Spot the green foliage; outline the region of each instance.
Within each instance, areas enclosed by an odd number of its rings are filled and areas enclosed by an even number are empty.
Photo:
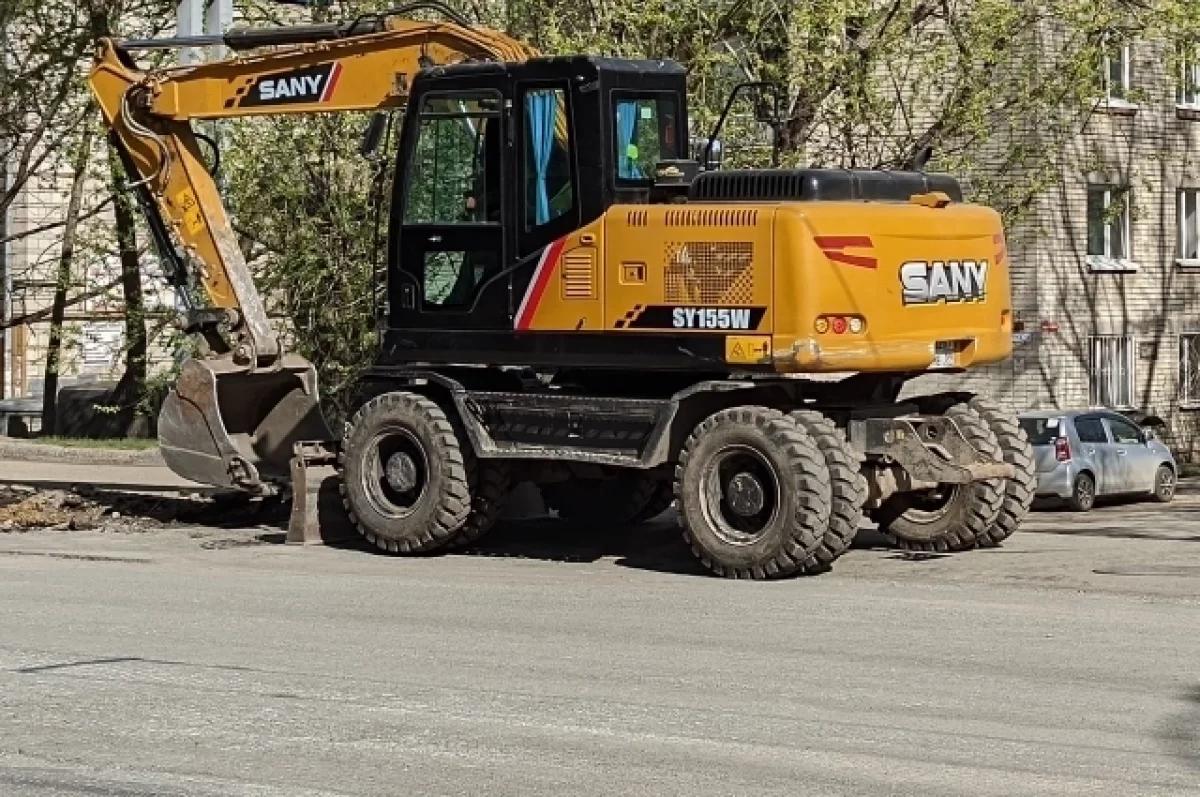
[[[294,338],[294,349],[317,365],[324,395],[335,402],[372,353],[376,300],[375,247],[377,218],[386,227],[388,191],[376,191],[382,178],[375,171],[386,168],[386,157],[376,167],[362,158],[357,148],[367,121],[365,115],[347,114],[327,117],[251,119],[229,126],[224,171],[228,199],[235,225],[269,307],[286,315],[287,332]],[[384,206],[373,210],[376,195]]]
[[[952,172],[969,181],[976,199],[998,208],[1012,222],[1020,219],[1036,198],[1063,179],[1062,148],[1086,126],[1096,98],[1104,94],[1104,54],[1133,39],[1194,45],[1200,38],[1200,5],[1191,0],[1035,0],[808,0],[784,4],[773,0],[471,0],[454,4],[474,19],[525,40],[546,53],[586,53],[679,60],[689,68],[691,135],[699,139],[710,130],[734,85],[745,80],[775,80],[787,89],[781,140],[784,164],[899,168],[929,145],[936,155],[931,168]],[[380,176],[355,151],[366,119],[350,115],[337,118],[250,120],[231,125],[225,172],[236,223],[266,289],[286,313],[299,350],[318,365],[326,394],[336,397],[372,355],[375,299],[373,194]],[[770,155],[768,131],[756,119],[766,108],[752,98],[738,104],[723,134],[727,166],[762,166]],[[295,10],[255,1],[244,8],[248,19],[269,23],[304,21]],[[315,19],[346,18],[389,6],[389,2],[337,2],[313,15]]]

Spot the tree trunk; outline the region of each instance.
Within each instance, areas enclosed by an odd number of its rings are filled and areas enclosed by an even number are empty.
[[[41,427],[43,435],[54,435],[56,430],[59,369],[61,359],[62,331],[67,303],[67,294],[71,279],[75,243],[83,192],[94,133],[91,115],[89,111],[83,118],[84,128],[72,161],[73,177],[64,224],[54,299],[51,314],[51,323],[44,377],[44,398]]]
[[[116,150],[110,146],[109,158],[114,192],[114,216],[121,268],[121,285],[125,308],[125,369],[113,394],[112,402],[118,409],[119,427],[123,434],[134,434],[138,413],[138,404],[145,394],[148,349],[134,211],[130,195],[125,186],[126,175]]]

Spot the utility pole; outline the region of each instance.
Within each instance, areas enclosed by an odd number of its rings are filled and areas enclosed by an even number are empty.
[[[221,35],[232,22],[233,16],[232,0],[179,0],[177,8],[177,36]],[[182,48],[179,55],[180,65],[198,64],[205,60],[206,55],[201,48],[195,47]],[[212,47],[207,55],[210,60],[222,58],[224,47]]]

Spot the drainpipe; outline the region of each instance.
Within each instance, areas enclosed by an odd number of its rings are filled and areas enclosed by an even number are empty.
[[[12,243],[5,240],[0,251],[0,276],[3,282],[3,296],[0,302],[0,317],[6,320],[11,319],[13,310],[12,295],[13,288],[12,263]],[[1,329],[0,333],[2,337],[4,370],[0,373],[0,399],[13,398],[13,364],[12,335],[10,329]],[[11,213],[15,202],[11,202],[0,215],[0,239],[6,239],[11,229]],[[3,177],[3,186],[1,196],[8,196],[12,186],[12,176],[6,163],[0,163],[0,171]]]

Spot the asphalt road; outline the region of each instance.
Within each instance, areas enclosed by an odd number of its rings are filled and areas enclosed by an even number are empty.
[[[308,795],[1097,795],[1200,794],[1200,499],[1183,498],[1176,507],[1106,507],[1085,519],[1041,514],[1003,550],[916,560],[873,546],[852,551],[829,575],[765,585],[698,576],[669,523],[638,531],[589,536],[555,523],[509,524],[481,554],[398,560],[351,549],[275,545],[278,529],[180,529],[138,534],[67,532],[0,534],[0,796],[126,795],[130,797]]]

